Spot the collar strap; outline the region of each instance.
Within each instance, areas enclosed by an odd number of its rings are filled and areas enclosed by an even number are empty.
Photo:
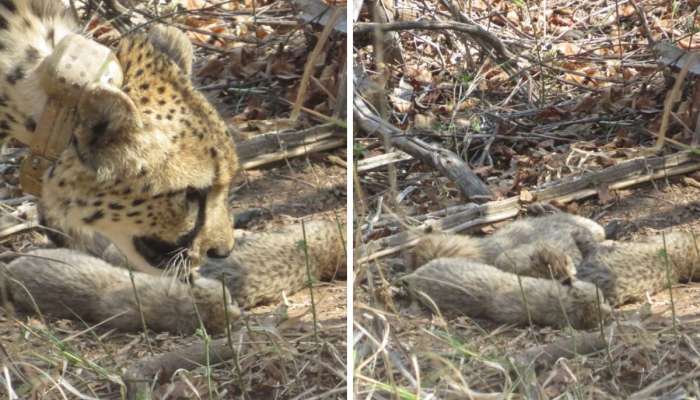
[[[78,101],[92,83],[121,87],[123,80],[121,68],[116,57],[110,49],[96,42],[75,34],[70,34],[59,42],[52,53],[40,65],[37,70],[40,86],[49,97],[29,142],[30,153],[23,161],[20,167],[20,183],[24,192],[41,197],[42,178],[45,172],[59,157],[69,144],[72,136],[78,124],[77,113]]]

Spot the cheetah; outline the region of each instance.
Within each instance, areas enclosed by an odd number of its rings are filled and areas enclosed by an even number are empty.
[[[202,94],[195,90],[190,80],[192,52],[191,44],[183,34],[173,28],[158,27],[149,33],[123,38],[115,52],[124,76],[123,86],[118,88],[102,83],[94,84],[84,92],[76,111],[79,121],[71,143],[44,176],[41,199],[44,218],[52,226],[80,234],[100,234],[113,241],[138,270],[158,274],[174,254],[185,250],[193,265],[199,265],[203,257],[226,257],[233,250],[234,238],[227,198],[231,181],[238,168],[236,151],[225,124]],[[30,141],[47,99],[38,84],[37,71],[41,62],[66,35],[77,31],[77,26],[59,0],[5,0],[0,3],[0,137],[12,136],[25,143]]]
[[[436,306],[447,313],[489,318],[498,322],[521,325],[531,323],[561,327],[568,325],[581,329],[592,328],[609,319],[613,307],[643,299],[646,292],[656,293],[675,283],[700,278],[700,256],[693,232],[674,232],[635,242],[604,241],[604,229],[591,220],[562,213],[539,218],[519,220],[485,238],[450,235],[430,235],[420,242],[411,257],[426,262],[412,273],[402,278],[409,290],[430,306]]]
[[[13,261],[4,268],[0,266],[0,275],[12,304],[27,312],[37,311],[54,318],[71,318],[79,315],[81,320],[124,331],[137,331],[143,328],[143,322],[150,330],[192,334],[201,326],[214,334],[224,331],[227,322],[233,322],[242,314],[238,305],[245,308],[276,299],[283,291],[301,287],[309,283],[309,276],[324,279],[345,276],[345,256],[340,228],[334,221],[316,220],[306,223],[306,242],[300,225],[291,225],[271,232],[255,233],[236,230],[236,249],[227,259],[205,264],[199,277],[195,277],[192,286],[182,284],[170,277],[139,273],[132,282],[128,269],[115,267],[98,258],[64,249],[35,250]]]
[[[695,232],[675,231],[668,233],[651,236],[635,242],[606,241],[602,243],[593,242],[587,235],[579,233],[573,235],[585,258],[577,267],[577,278],[594,283],[598,286],[610,304],[616,306],[644,299],[646,293],[656,293],[668,288],[672,284],[700,279],[700,242]]]
[[[105,82],[94,83],[85,88],[75,108],[77,123],[69,144],[43,176],[40,207],[43,223],[77,240],[67,243],[62,236],[52,235],[57,241],[78,247],[104,237],[116,247],[146,286],[161,287],[154,293],[165,293],[164,282],[154,279],[175,266],[185,265],[193,269],[195,287],[201,287],[210,306],[215,296],[228,308],[226,297],[207,273],[215,275],[223,268],[236,269],[237,278],[229,280],[231,298],[239,300],[241,308],[280,295],[282,289],[293,292],[307,283],[299,279],[300,271],[306,272],[305,262],[301,262],[296,248],[281,246],[290,253],[288,265],[259,254],[251,257],[231,255],[236,241],[228,200],[231,182],[239,168],[237,153],[225,123],[205,97],[194,88],[191,80],[193,49],[187,37],[174,27],[155,26],[147,33],[121,38],[114,53],[123,73],[123,83],[117,87]],[[48,98],[38,83],[42,62],[67,35],[79,32],[79,26],[60,0],[0,0],[0,139],[14,138],[29,144]],[[71,280],[82,276],[93,290],[105,279],[113,279],[120,291],[126,283],[124,272],[108,271],[109,264],[62,253],[50,253],[59,259],[54,262],[38,262],[33,269],[25,266],[36,262],[37,257],[29,256],[10,267],[15,279],[30,287],[29,276],[20,274],[21,269],[47,274],[46,279],[37,279],[32,295],[41,292],[41,285],[55,288],[66,299],[88,289],[74,286]],[[114,323],[127,329],[133,327],[120,321],[134,319],[131,310],[116,318]],[[111,300],[130,310],[125,291]],[[173,299],[182,299],[191,290],[176,289]],[[85,312],[96,319],[107,316],[88,307]],[[169,327],[179,330],[190,325],[177,323]],[[51,293],[42,301],[47,305],[57,293]],[[204,274],[198,270],[208,263],[213,263]],[[338,250],[336,246],[323,244],[323,248]],[[337,254],[322,259],[328,260],[340,258]],[[339,235],[327,235],[325,239],[334,240]],[[214,327],[222,321],[208,321]],[[214,320],[222,313],[212,312]],[[260,294],[250,293],[254,286]],[[49,277],[62,282],[48,282]]]
[[[577,329],[587,329],[594,328],[610,317],[611,310],[601,294],[592,283],[580,280],[573,280],[566,284],[550,279],[521,276],[501,270],[495,267],[461,258],[439,258],[429,262],[401,279],[411,293],[430,308],[435,307],[440,311],[450,316],[459,315],[489,319],[496,322],[518,325],[534,324],[558,327],[571,326]]]
[[[517,220],[498,230],[494,234],[482,238],[465,235],[431,234],[422,237],[414,249],[406,254],[407,267],[414,269],[436,258],[444,257],[459,258],[466,258],[473,261],[494,266],[504,271],[546,278],[550,277],[549,265],[557,275],[570,275],[574,273],[573,266],[581,262],[582,256],[571,233],[581,230],[588,232],[593,240],[600,241],[605,239],[605,229],[592,220],[565,213],[558,213],[540,217]]]

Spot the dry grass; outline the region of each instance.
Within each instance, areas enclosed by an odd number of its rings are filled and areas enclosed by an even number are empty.
[[[213,363],[214,354],[207,350],[206,363],[190,370],[182,369],[153,382],[154,399],[190,399],[194,398],[217,399],[231,398],[250,399],[264,398],[279,399],[336,398],[346,392],[346,343],[345,282],[317,283],[310,277],[308,289],[286,297],[282,304],[258,307],[247,311],[241,320],[234,321],[229,332],[219,336],[227,341],[235,356],[220,363]],[[57,399],[76,398],[117,399],[126,398],[127,388],[123,377],[126,370],[145,358],[180,350],[191,344],[204,342],[207,347],[215,338],[208,335],[203,327],[190,337],[147,331],[137,334],[120,333],[76,320],[55,320],[38,313],[34,315],[15,313],[10,303],[0,309],[0,391],[9,399]],[[15,245],[28,246],[27,240],[15,239]]]
[[[346,285],[343,280],[329,283],[314,282],[308,289],[288,296],[281,303],[248,310],[243,319],[234,323],[228,338],[237,355],[224,363],[203,365],[190,371],[181,370],[154,383],[154,399],[324,399],[343,398],[346,390]],[[219,2],[189,1],[182,3],[199,9],[184,10],[156,2],[135,2],[141,11],[131,15],[138,26],[146,26],[155,15],[175,17],[167,20],[186,30],[196,49],[195,72],[196,85],[213,101],[226,121],[246,131],[235,139],[244,140],[267,129],[276,130],[276,121],[284,121],[291,110],[298,80],[309,52],[306,34],[324,28],[297,21],[289,4],[285,1],[243,2]],[[122,377],[126,368],[147,357],[176,350],[196,342],[214,340],[202,330],[190,337],[150,332],[125,334],[71,320],[55,320],[15,313],[11,309],[0,308],[0,399],[122,399],[127,395]],[[322,154],[298,160],[285,160],[268,168],[246,171],[236,184],[234,209],[260,207],[268,211],[264,218],[253,223],[256,231],[281,224],[298,223],[297,218],[342,215],[345,207],[345,170],[331,163]],[[323,73],[307,91],[297,129],[312,126],[334,111],[335,101],[324,95],[337,83],[338,55],[326,49],[321,56],[328,58]],[[18,187],[17,169],[23,150],[14,149],[0,158],[0,167],[3,179],[0,207],[3,217],[13,213],[32,222],[36,218],[17,212],[19,207],[35,204],[36,199],[23,197]],[[46,237],[28,225],[16,233],[3,232],[0,247],[5,255],[47,245]],[[119,34],[98,22],[95,9],[85,9],[86,1],[71,1],[80,16],[89,19],[88,30],[106,44],[117,38]],[[267,13],[261,22],[248,20],[259,11]],[[333,49],[338,39],[337,34],[327,47]],[[310,116],[303,110],[316,109],[316,116]]]
[[[604,350],[571,358],[562,358],[552,364],[523,366],[513,361],[526,350],[564,338],[572,338],[573,331],[530,326],[522,328],[498,325],[484,320],[473,320],[466,317],[448,320],[429,314],[415,305],[403,300],[388,307],[380,301],[368,301],[376,307],[367,306],[367,293],[363,291],[355,300],[355,390],[359,398],[397,398],[408,399],[429,398],[452,399],[549,398],[608,399],[637,398],[693,398],[700,393],[700,315],[694,306],[678,317],[677,330],[672,322],[668,294],[656,295],[651,302],[666,311],[657,310],[650,316],[646,306],[635,305],[617,313],[612,328],[615,333]],[[684,305],[698,305],[700,290],[696,287],[676,289],[676,294],[682,293]],[[391,288],[384,287],[376,290],[385,294]],[[399,311],[386,311],[397,306]]]
[[[438,31],[406,30],[383,43],[400,43],[402,55],[379,49],[369,35],[355,37],[358,64],[375,86],[371,95],[389,96],[389,109],[378,100],[370,100],[388,121],[422,138],[454,151],[486,182],[496,198],[520,196],[524,209],[529,202],[528,193],[549,183],[612,165],[647,153],[660,126],[665,93],[671,86],[665,83],[632,2],[569,2],[470,1],[459,4],[464,15],[498,37],[516,55],[508,69],[501,69],[474,41],[446,28]],[[512,361],[529,349],[575,336],[571,329],[500,326],[489,321],[466,318],[446,319],[424,310],[394,282],[406,272],[399,256],[355,265],[354,334],[354,388],[357,398],[396,399],[484,399],[520,398],[595,399],[682,399],[700,397],[700,288],[697,284],[677,285],[671,290],[650,296],[648,301],[616,309],[613,322],[605,331],[608,344],[603,351],[560,359],[550,364],[517,365]],[[411,159],[393,163],[393,171],[384,166],[356,175],[356,247],[425,223],[425,214],[465,204],[453,183]],[[598,199],[555,206],[623,228],[614,238],[626,240],[672,228],[698,230],[697,189],[685,180],[663,179],[635,189],[612,193],[601,187]],[[635,1],[645,12],[654,40],[669,39],[682,48],[697,48],[697,10],[683,2],[656,3]],[[442,1],[407,2],[396,9],[399,20],[452,20]],[[369,132],[355,135],[355,156],[361,160],[393,151]],[[689,101],[684,96],[669,135],[681,143],[690,143],[696,123],[682,106]],[[488,234],[495,228],[486,225],[468,233]]]
[[[315,339],[313,323],[309,321],[308,300],[302,296],[294,296],[285,311],[294,317],[289,318],[271,313],[249,315],[231,334],[237,356],[228,362],[200,367],[191,371],[179,371],[155,390],[157,398],[180,399],[205,398],[282,399],[319,397],[332,398],[345,391],[345,322],[322,303],[315,305],[323,310],[319,322],[319,335]],[[2,393],[10,399],[13,392],[21,399],[27,398],[48,399],[79,398],[120,399],[125,395],[122,377],[123,369],[151,354],[147,342],[156,355],[178,349],[201,339],[197,337],[181,337],[164,333],[160,334],[123,334],[90,328],[75,321],[52,321],[46,325],[35,319],[19,316],[13,317],[0,310],[0,334],[3,356]],[[339,283],[316,289],[328,303],[335,302],[344,297],[344,290]]]

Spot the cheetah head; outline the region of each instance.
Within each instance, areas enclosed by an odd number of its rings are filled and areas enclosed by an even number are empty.
[[[234,242],[232,222],[227,203],[230,183],[238,167],[237,155],[225,124],[210,103],[194,89],[190,80],[192,49],[189,41],[178,29],[157,27],[148,34],[123,39],[116,53],[124,74],[124,84],[119,88],[101,84],[93,84],[83,94],[77,108],[78,126],[69,147],[44,177],[43,207],[48,221],[72,232],[98,233],[113,241],[137,269],[159,273],[175,261],[184,260],[191,266],[198,266],[205,257],[225,257],[231,252]]]

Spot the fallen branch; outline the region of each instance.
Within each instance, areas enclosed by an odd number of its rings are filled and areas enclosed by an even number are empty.
[[[413,157],[403,152],[398,151],[371,157],[360,160],[357,162],[356,171],[359,173],[379,168],[383,166],[403,161],[412,159]]]
[[[574,332],[571,337],[563,338],[557,340],[551,343],[534,347],[520,352],[514,355],[511,360],[516,367],[527,367],[544,368],[551,367],[559,358],[572,358],[581,355],[591,354],[605,349],[608,344],[609,339],[601,335],[601,332]]]
[[[251,139],[237,143],[237,150],[243,169],[249,169],[288,158],[294,157],[344,146],[347,141],[337,135],[334,124],[325,124],[303,130],[261,134]]]
[[[621,189],[656,179],[689,173],[700,169],[700,161],[696,161],[691,152],[681,152],[672,155],[631,160],[599,171],[590,173],[532,192],[537,202],[557,202],[563,204],[597,195],[600,188],[606,186],[610,190]],[[504,220],[515,216],[520,212],[521,204],[518,196],[477,205],[440,219],[427,221],[409,232],[402,232],[369,242],[356,250],[356,260],[358,264],[390,255],[411,247],[418,241],[418,235],[436,230],[453,233],[463,231],[478,226]]]
[[[361,129],[370,134],[390,137],[392,145],[429,165],[455,183],[459,191],[465,198],[475,201],[482,201],[493,198],[487,186],[475,175],[464,161],[453,152],[435,145],[427,143],[415,137],[406,136],[402,131],[383,120],[373,112],[359,93],[356,90],[353,98],[354,110],[354,117]]]
[[[190,370],[207,364],[211,365],[229,360],[236,355],[227,338],[222,338],[210,342],[208,347],[201,341],[187,347],[157,356],[148,358],[137,362],[128,368],[122,376],[127,388],[127,399],[131,400],[152,399],[152,385],[157,382],[166,382],[178,369]]]
[[[386,32],[405,30],[413,30],[417,29],[428,30],[455,30],[467,34],[476,39],[477,42],[488,50],[493,50],[496,54],[496,60],[500,62],[506,62],[512,58],[512,54],[508,51],[500,40],[496,36],[477,25],[451,21],[419,20],[415,21],[403,21],[387,23],[354,23],[353,28],[354,34],[368,33],[376,29]]]
[[[288,130],[279,132],[259,134],[252,138],[244,141],[237,142],[236,147],[240,161],[247,161],[260,156],[282,150],[316,142],[326,139],[331,138],[335,135],[333,124],[323,124],[308,129],[300,130]]]
[[[308,144],[299,146],[289,149],[281,150],[274,153],[264,154],[240,163],[243,169],[250,169],[274,162],[286,159],[309,154],[316,152],[324,151],[340,147],[344,147],[346,144],[346,139],[341,139],[331,138]]]

